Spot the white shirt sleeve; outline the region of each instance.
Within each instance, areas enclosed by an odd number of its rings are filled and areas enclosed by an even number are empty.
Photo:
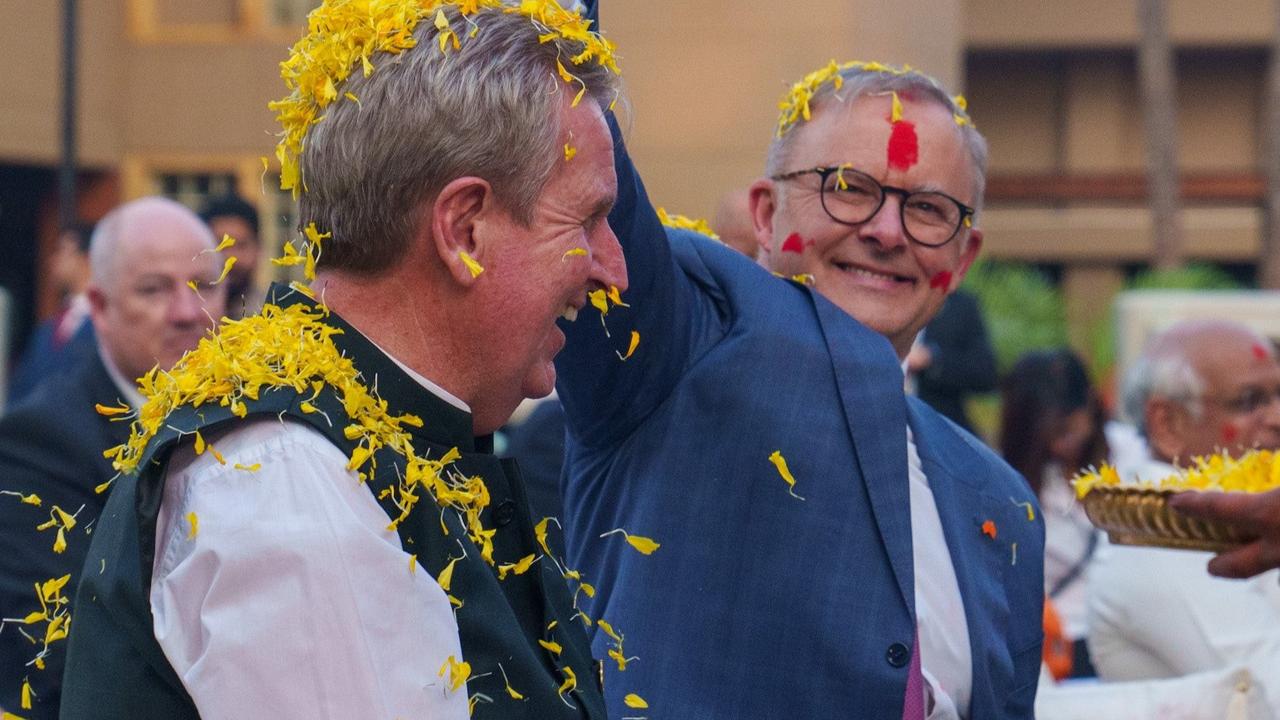
[[[468,718],[466,685],[451,693],[439,672],[448,657],[462,660],[457,624],[445,592],[422,566],[410,572],[410,558],[370,490],[345,469],[347,458],[314,429],[273,419],[244,422],[221,437],[208,437],[227,462],[221,465],[210,451],[196,457],[189,445],[173,453],[157,525],[155,566],[150,595],[156,639],[203,717],[344,718]],[[193,539],[191,512],[199,526]]]

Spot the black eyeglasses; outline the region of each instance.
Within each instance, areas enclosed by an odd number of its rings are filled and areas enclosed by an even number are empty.
[[[854,226],[867,222],[877,213],[884,204],[886,195],[892,194],[900,197],[900,216],[906,235],[914,242],[929,247],[941,247],[954,238],[962,227],[971,226],[974,209],[943,193],[937,192],[918,192],[881,184],[869,175],[845,166],[833,167],[820,167],[775,175],[771,179],[775,181],[790,181],[809,174],[819,175],[821,182],[820,198],[822,207],[831,219],[840,224]]]
[[[1254,387],[1246,390],[1239,396],[1227,399],[1222,399],[1210,397],[1205,399],[1218,403],[1233,414],[1242,415],[1249,415],[1269,407],[1275,401],[1280,400],[1280,388],[1273,388],[1269,390],[1262,388]]]

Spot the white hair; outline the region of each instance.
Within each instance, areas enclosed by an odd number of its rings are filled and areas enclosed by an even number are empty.
[[[1132,423],[1143,436],[1147,435],[1146,418],[1146,406],[1151,399],[1158,398],[1179,403],[1189,412],[1193,420],[1198,421],[1203,411],[1202,396],[1206,385],[1188,357],[1175,345],[1158,352],[1144,353],[1125,374],[1121,388],[1121,409],[1125,419]]]

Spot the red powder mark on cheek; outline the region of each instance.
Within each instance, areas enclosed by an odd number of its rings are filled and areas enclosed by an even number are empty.
[[[785,240],[781,247],[781,252],[789,252],[798,254],[802,253],[805,245],[804,241],[798,233],[793,233]]]
[[[1263,345],[1255,343],[1252,347],[1253,356],[1258,360],[1265,360],[1269,358],[1270,354],[1266,348]]]
[[[892,130],[887,149],[888,164],[890,168],[905,171],[917,164],[919,157],[918,137],[913,123],[902,120],[892,125]]]
[[[951,271],[940,271],[931,278],[930,283],[930,288],[935,289],[949,289],[953,278]]]
[[[1225,423],[1221,429],[1221,434],[1222,442],[1226,445],[1234,445],[1238,439],[1239,431],[1237,427],[1229,423]]]

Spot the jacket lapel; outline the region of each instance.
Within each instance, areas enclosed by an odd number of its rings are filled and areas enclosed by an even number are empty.
[[[1009,499],[996,498],[985,491],[979,479],[966,474],[965,469],[981,466],[962,439],[940,417],[918,407],[919,400],[908,403],[908,414],[923,467],[936,504],[964,605],[972,659],[972,691],[969,717],[986,717],[998,707],[994,687],[1005,686],[1013,674],[1012,659],[1007,651],[1009,606],[1002,579],[1013,558],[1010,546],[1000,535],[1000,527],[1011,527],[1016,512],[1024,512]],[[983,532],[986,521],[993,522],[994,538]]]
[[[885,339],[859,324],[841,309],[810,291],[832,363],[839,398],[851,436],[864,486],[903,601],[915,616],[912,540],[906,455],[906,418],[901,367]]]

